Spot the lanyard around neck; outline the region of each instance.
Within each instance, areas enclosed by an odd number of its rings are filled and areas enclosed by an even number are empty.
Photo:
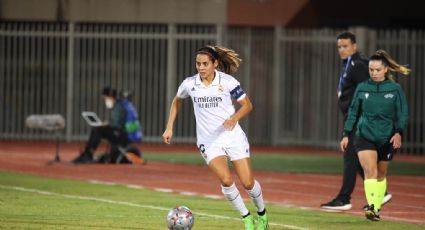
[[[341,95],[341,93],[342,85],[345,79],[346,75],[346,73],[350,64],[351,60],[351,56],[350,55],[347,59],[347,61],[343,72],[341,73],[338,86],[338,97],[342,96]]]

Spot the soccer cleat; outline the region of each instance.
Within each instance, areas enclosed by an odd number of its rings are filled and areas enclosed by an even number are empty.
[[[258,217],[257,230],[267,230],[269,229],[268,224],[268,218],[266,213],[262,216],[259,215]]]
[[[249,215],[245,217],[244,216],[243,221],[245,225],[245,230],[255,230],[254,225],[254,220],[252,215]]]
[[[323,209],[334,210],[339,210],[344,211],[349,210],[353,207],[352,206],[349,202],[344,202],[336,198],[331,201],[327,203],[323,204],[322,203],[320,207]]]
[[[381,203],[381,205],[384,205],[391,201],[392,197],[392,194],[388,193],[385,193],[385,195]],[[364,205],[366,206],[363,206],[363,210],[366,211],[367,211],[368,207],[368,205]]]
[[[373,221],[380,221],[379,210],[377,211],[374,210],[374,205],[372,204],[373,205],[369,205],[365,213],[365,217],[370,220]]]

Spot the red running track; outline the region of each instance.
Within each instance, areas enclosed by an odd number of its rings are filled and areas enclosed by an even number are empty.
[[[206,166],[192,166],[166,163],[162,162],[150,162],[146,165],[74,165],[67,163],[56,163],[48,166],[47,161],[54,159],[55,143],[48,142],[0,141],[0,171],[20,172],[57,178],[62,178],[82,180],[95,180],[114,183],[136,185],[152,189],[166,189],[182,193],[193,193],[201,195],[209,195],[222,198],[221,190],[216,179]],[[338,192],[341,180],[341,175],[296,174],[255,171],[255,176],[261,183],[266,202],[307,208],[320,211],[319,205],[330,200]],[[417,176],[388,176],[388,189],[393,195],[393,200],[383,208],[381,215],[382,219],[400,221],[420,224],[425,226],[425,177]],[[357,215],[363,215],[362,207],[366,202],[364,196],[362,183],[358,183],[352,198],[353,210],[342,212]],[[163,151],[196,152],[195,147],[186,145],[182,146],[144,145],[143,150],[148,152]],[[82,147],[82,144],[70,143],[61,144],[60,154],[62,161],[67,162],[74,158]],[[265,147],[253,147],[253,155],[256,150],[263,152],[296,152],[305,153],[307,149],[269,149]],[[425,164],[425,157],[396,156],[395,161],[413,161]],[[169,175],[177,173],[185,177],[177,182]],[[320,152],[324,154],[337,154],[323,150],[314,150],[315,153]],[[249,198],[243,192],[244,198]]]

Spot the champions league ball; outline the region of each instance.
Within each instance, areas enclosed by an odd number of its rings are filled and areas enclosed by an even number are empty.
[[[174,208],[173,208],[168,212],[167,219],[167,223],[168,229],[173,230],[189,230],[193,227],[194,223],[194,217],[190,209],[184,206],[178,206]]]

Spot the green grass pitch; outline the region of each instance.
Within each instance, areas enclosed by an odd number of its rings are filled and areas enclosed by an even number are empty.
[[[166,229],[165,219],[169,209],[177,205],[185,205],[191,208],[195,216],[195,230],[212,229],[243,229],[242,222],[239,218],[237,212],[223,199],[215,199],[154,191],[149,189],[132,188],[125,185],[113,185],[97,184],[81,181],[58,179],[6,172],[0,172],[0,229],[143,229],[162,230]],[[406,229],[423,229],[423,226],[387,221],[376,223],[368,221],[363,217],[343,214],[328,213],[278,205],[268,204],[269,216],[271,224],[271,229]],[[256,210],[250,203],[249,210]]]

